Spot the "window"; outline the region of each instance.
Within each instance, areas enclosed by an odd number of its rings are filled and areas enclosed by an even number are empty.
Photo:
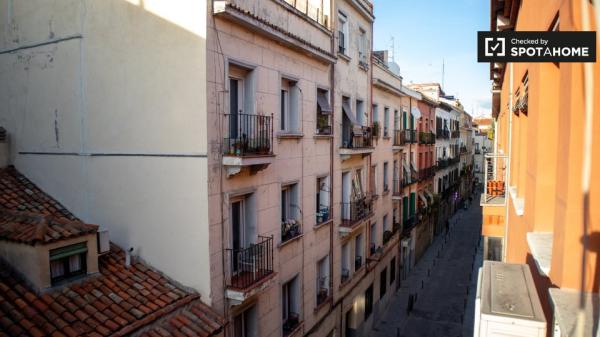
[[[389,109],[390,108],[386,107],[384,109],[384,133],[384,137],[388,137],[389,135],[389,117],[390,119],[389,113]]]
[[[371,284],[367,289],[365,292],[365,304],[364,319],[367,320],[370,316],[372,312],[373,306],[373,285]]]
[[[370,190],[373,195],[378,195],[377,190],[377,165],[373,165],[371,166],[370,175]]]
[[[364,127],[366,118],[365,119],[364,102],[361,100],[356,100],[356,114],[357,122]]]
[[[257,324],[256,310],[255,306],[251,306],[240,314],[234,318],[234,336],[239,337],[252,337],[257,336]]]
[[[332,112],[332,108],[329,99],[329,92],[324,89],[317,89],[317,129],[316,127],[317,134],[330,135],[332,130],[331,131],[331,126],[330,117]]]
[[[373,103],[372,108],[373,128],[373,136],[378,139],[381,134],[380,131],[381,125],[379,120],[378,105]]]
[[[380,276],[380,298],[384,298],[382,297],[385,295],[387,288],[387,268],[385,268],[381,271]]]
[[[296,81],[286,79],[282,79],[281,83],[280,102],[280,130],[287,132],[299,132],[299,88]]]
[[[395,281],[396,275],[396,259],[394,256],[391,260],[390,265],[390,285]]]
[[[327,255],[319,261],[318,260],[317,267],[317,305],[319,305],[326,301],[329,297],[329,270],[330,266],[329,259],[329,255]]]
[[[283,335],[285,336],[291,333],[299,325],[300,299],[300,294],[299,277],[295,276],[293,279],[283,285],[282,290],[282,309],[283,331]]]
[[[376,222],[372,222],[370,226],[370,254],[372,255],[376,253],[377,247],[377,237]]]
[[[387,192],[389,188],[388,171],[388,162],[384,162],[383,167],[383,191],[386,192]]]
[[[284,242],[300,235],[301,231],[299,221],[299,216],[298,189],[298,184],[290,184],[292,185],[283,186],[281,192],[281,218],[282,226],[281,241]]]
[[[358,57],[359,55],[359,63],[363,63],[365,64],[367,63],[368,55],[368,47],[369,49],[368,42],[366,32],[366,31],[361,28],[359,31],[358,52],[359,52]]]
[[[388,219],[388,215],[386,213],[383,217],[383,229],[384,231],[388,231],[389,229]]]
[[[348,29],[348,21],[346,15],[340,12],[338,15],[338,53],[342,54],[347,55],[348,41],[349,36]]]
[[[361,267],[363,263],[363,237],[362,233],[358,234],[355,238],[355,262],[354,269],[355,271],[361,268]]]
[[[54,285],[62,281],[74,278],[75,277],[86,274],[87,252],[87,246],[86,242],[80,243],[50,250],[49,255],[50,264],[51,284]]]
[[[342,252],[341,257],[342,255],[341,268],[341,283],[343,283],[349,279],[350,277],[350,273],[349,258],[350,254],[349,249],[349,244],[345,242],[342,246]]]
[[[396,131],[400,129],[399,120],[399,112],[400,111],[396,110],[394,112],[394,130]]]
[[[316,183],[316,223],[319,224],[325,222],[329,220],[331,216],[330,202],[329,200],[330,194],[329,196],[330,189],[329,176],[317,178]]]

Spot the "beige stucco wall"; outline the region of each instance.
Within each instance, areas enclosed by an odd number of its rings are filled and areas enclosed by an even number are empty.
[[[0,4],[0,24],[11,29],[4,30],[0,45],[0,99],[5,104],[0,113],[0,122],[11,136],[11,159],[18,169],[86,222],[96,223],[109,229],[111,240],[123,247],[134,247],[137,254],[174,279],[201,292],[205,301],[210,302],[210,269],[208,247],[206,100],[206,1],[180,0],[167,2],[156,0],[130,0],[37,2],[2,0]],[[28,154],[22,153],[40,152],[53,154]]]

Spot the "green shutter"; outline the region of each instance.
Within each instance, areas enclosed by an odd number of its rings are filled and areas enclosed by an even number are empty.
[[[406,111],[403,111],[402,116],[403,114],[402,120],[403,118],[403,129],[406,130],[407,128],[407,120]]]
[[[416,197],[415,191],[410,194],[410,215],[411,217],[415,215]]]
[[[412,113],[410,115],[410,129],[413,130],[414,130],[414,117]]]
[[[409,205],[409,201],[408,197],[404,197],[403,200],[403,209],[402,214],[403,222],[404,222],[408,219]]]
[[[87,252],[87,243],[85,242],[76,244],[51,250],[50,253],[50,259],[51,261],[64,258],[70,256],[78,254]]]

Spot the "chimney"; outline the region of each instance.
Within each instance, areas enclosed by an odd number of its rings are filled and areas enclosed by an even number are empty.
[[[1,125],[0,127],[0,169],[7,167],[9,163],[9,157],[8,136],[6,131]]]

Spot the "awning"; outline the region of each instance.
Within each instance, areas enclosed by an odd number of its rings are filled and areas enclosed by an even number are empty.
[[[419,191],[419,196],[423,203],[424,203],[425,207],[427,207],[428,203],[427,198],[425,198],[424,194],[420,192]]]
[[[349,119],[352,124],[356,126],[356,125],[360,126],[360,124],[357,120],[356,117],[352,111],[352,110],[348,101],[346,100],[344,100],[342,104],[342,109],[347,118]]]
[[[327,93],[325,92],[318,92],[317,97],[317,102],[318,106],[323,114],[331,114],[332,110],[331,106],[327,97]]]
[[[414,118],[418,120],[420,117],[421,119],[421,112],[419,108],[417,107],[412,107],[412,111],[411,112],[414,117]]]

